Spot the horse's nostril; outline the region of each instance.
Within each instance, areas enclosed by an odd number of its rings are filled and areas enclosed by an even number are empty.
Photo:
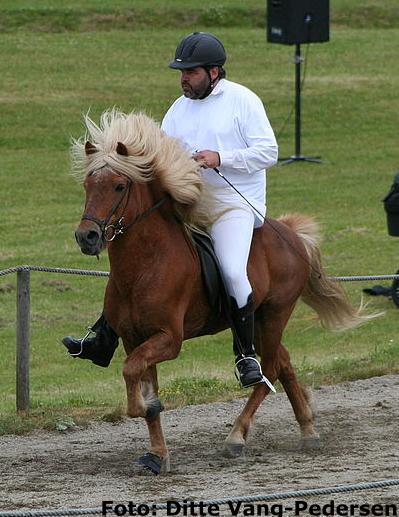
[[[93,230],[91,231],[89,231],[86,237],[87,241],[91,244],[95,244],[98,240],[99,236],[97,232]]]
[[[82,229],[78,228],[75,233],[75,237],[77,242],[83,253],[90,254],[97,253],[101,250],[98,249],[102,246],[102,236],[100,232],[95,229]]]

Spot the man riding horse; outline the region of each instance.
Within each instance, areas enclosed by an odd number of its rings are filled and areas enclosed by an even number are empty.
[[[222,213],[208,230],[219,262],[225,285],[231,301],[231,318],[234,337],[233,346],[235,357],[236,375],[242,387],[249,387],[265,381],[260,365],[256,358],[254,343],[254,309],[252,289],[247,274],[247,265],[254,229],[263,225],[266,212],[265,200],[266,192],[266,170],[276,163],[278,152],[276,140],[261,100],[250,89],[226,79],[226,73],[223,67],[226,61],[226,52],[220,40],[210,33],[194,32],[183,39],[176,49],[175,58],[168,66],[173,69],[180,70],[183,95],[174,102],[167,112],[162,123],[162,129],[168,135],[179,139],[203,168],[203,178],[211,187]],[[63,339],[64,344],[72,355],[91,360],[96,364],[104,367],[108,366],[118,344],[118,337],[103,315],[90,330],[96,334],[89,338],[90,332],[80,340],[69,336]],[[249,204],[238,194],[237,190],[248,200]],[[232,189],[230,182],[238,190]]]

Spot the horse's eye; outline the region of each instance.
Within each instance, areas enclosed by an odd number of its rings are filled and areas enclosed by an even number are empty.
[[[123,184],[119,184],[115,187],[115,191],[120,192],[121,192],[125,189],[125,185]]]

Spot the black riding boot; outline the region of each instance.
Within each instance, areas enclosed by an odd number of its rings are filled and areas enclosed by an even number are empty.
[[[248,303],[243,308],[238,308],[236,300],[231,297],[231,303],[234,341],[233,342],[233,350],[235,354],[236,377],[243,388],[249,387],[264,381],[264,379],[260,364],[257,360],[253,342],[254,338],[254,309],[252,293],[248,297]]]
[[[64,337],[62,341],[71,356],[83,359],[89,359],[95,364],[99,366],[105,367],[109,366],[111,360],[118,345],[118,337],[114,330],[109,326],[103,314],[99,319],[90,329],[86,336],[79,339],[68,336]],[[90,333],[95,333],[95,336],[89,337]]]

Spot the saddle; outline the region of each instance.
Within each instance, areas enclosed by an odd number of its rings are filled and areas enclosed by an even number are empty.
[[[191,236],[193,240],[200,260],[203,283],[208,301],[211,308],[211,312],[212,316],[205,326],[201,331],[199,335],[204,335],[208,333],[207,331],[213,328],[215,322],[225,315],[230,321],[230,308],[231,302],[225,284],[218,259],[215,253],[210,236],[204,232],[200,232],[190,227]]]

